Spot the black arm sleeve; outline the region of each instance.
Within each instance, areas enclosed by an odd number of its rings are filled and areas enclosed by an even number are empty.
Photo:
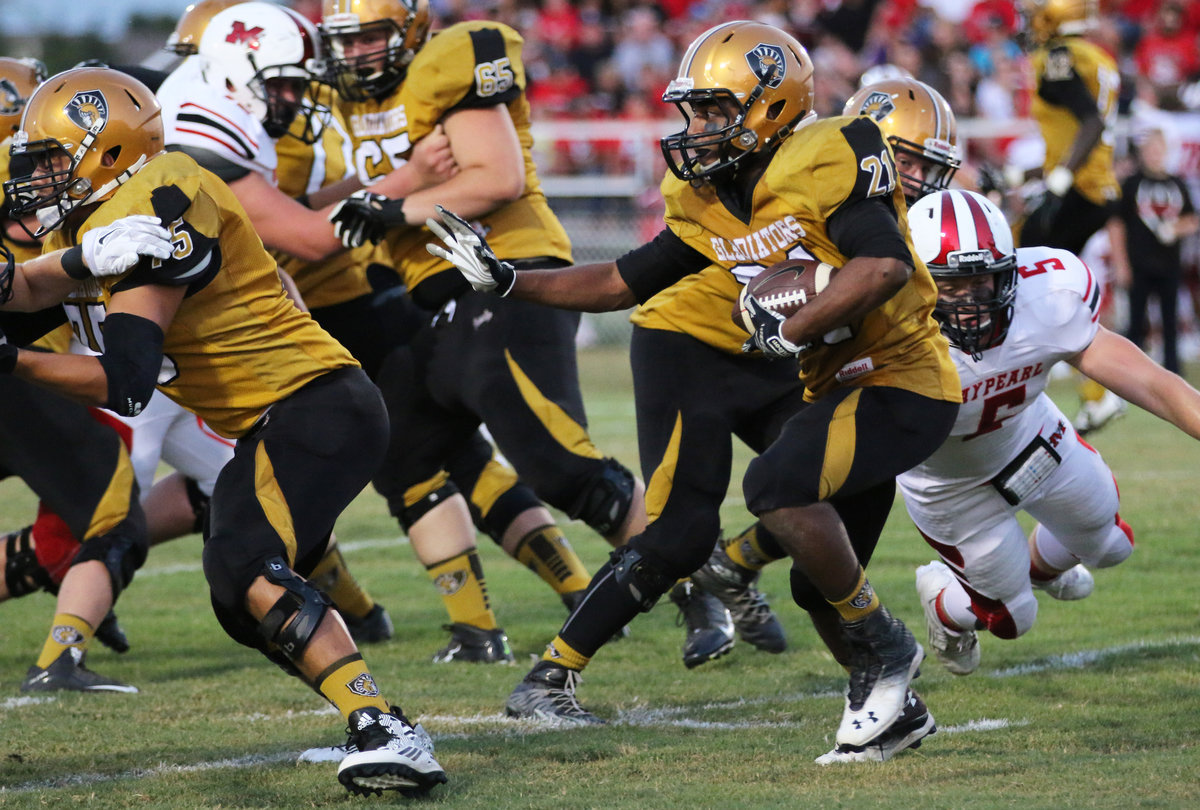
[[[215,174],[228,184],[251,173],[250,169],[235,163],[212,151],[193,146],[185,145],[169,144],[166,150],[181,152],[193,158],[199,165]]]
[[[1038,95],[1050,104],[1067,108],[1079,120],[1099,116],[1096,99],[1092,95],[1071,62],[1072,58],[1068,48],[1054,48],[1048,55],[1046,69],[1038,79]]]
[[[644,303],[657,293],[690,274],[701,271],[712,263],[707,257],[684,242],[668,228],[664,228],[652,241],[627,253],[616,261],[618,272],[639,303]]]
[[[106,351],[99,358],[107,379],[108,409],[125,416],[134,416],[140,413],[154,392],[161,365],[164,334],[160,327],[151,320],[127,313],[114,313],[106,317],[102,325]]]
[[[62,305],[56,304],[45,309],[31,313],[21,312],[0,312],[0,330],[7,336],[8,342],[22,348],[39,339],[67,321],[66,312]]]
[[[861,256],[899,259],[911,267],[913,263],[911,252],[900,230],[890,204],[880,197],[853,200],[837,209],[828,219],[826,225],[827,234],[841,253],[849,258]]]

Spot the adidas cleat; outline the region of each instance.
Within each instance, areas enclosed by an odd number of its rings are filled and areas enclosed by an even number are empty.
[[[691,575],[697,589],[715,596],[729,612],[738,636],[757,649],[772,653],[782,653],[787,647],[786,636],[781,623],[762,593],[756,586],[761,572],[741,566],[730,558],[719,542],[706,564]]]
[[[450,642],[433,656],[433,663],[467,662],[511,664],[515,662],[507,637],[502,629],[485,630],[471,625],[460,623],[454,623],[443,627],[451,632]]]
[[[885,762],[904,749],[918,749],[925,738],[935,733],[937,729],[934,719],[921,699],[915,692],[909,689],[906,695],[905,704],[900,716],[887,730],[866,744],[858,746],[841,744],[815,760],[816,764],[823,765],[865,762]]]
[[[45,669],[32,665],[20,687],[21,692],[77,691],[86,692],[115,692],[135,694],[139,692],[138,688],[100,675],[86,668],[83,664],[85,653],[76,647],[68,647]]]
[[[580,673],[550,661],[539,661],[511,693],[506,703],[506,714],[511,717],[540,720],[559,725],[580,725],[603,724],[606,722],[583,708],[575,697],[575,691],[581,680]]]
[[[900,620],[893,618],[886,608],[881,606],[866,617],[852,622],[843,622],[842,627],[853,648],[849,680],[843,716],[835,739],[838,744],[864,746],[882,733],[895,722],[903,710],[909,685],[916,676],[925,651]]]
[[[371,644],[386,641],[392,638],[394,631],[393,624],[386,610],[377,602],[363,618],[356,618],[344,613],[341,614],[349,632],[356,645]]]
[[[1045,592],[1053,598],[1062,601],[1071,601],[1085,598],[1091,594],[1094,588],[1094,578],[1090,571],[1082,564],[1077,564],[1049,580],[1039,580],[1031,578],[1031,584],[1034,588]]]
[[[338,769],[338,781],[351,792],[362,795],[381,794],[385,790],[396,790],[407,796],[422,796],[437,785],[447,782],[446,775],[433,756],[432,744],[427,735],[420,735],[395,708],[386,713],[375,707],[368,707],[350,713],[347,752]]]
[[[695,588],[690,581],[675,584],[669,593],[669,598],[680,610],[678,624],[686,626],[687,632],[683,648],[683,663],[690,669],[720,657],[731,651],[735,643],[734,626],[729,612],[714,596]]]
[[[933,561],[916,569],[916,587],[924,611],[929,643],[939,661],[954,675],[968,675],[979,667],[981,657],[977,633],[973,630],[954,630],[945,626],[938,615],[936,604],[940,593],[955,580],[952,571],[942,561]]]

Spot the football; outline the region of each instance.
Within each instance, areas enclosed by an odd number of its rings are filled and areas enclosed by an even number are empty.
[[[812,259],[794,259],[780,262],[761,271],[742,288],[732,314],[733,322],[749,333],[754,332],[754,326],[745,307],[745,297],[752,294],[762,306],[785,317],[792,315],[826,287],[837,269],[831,265]]]

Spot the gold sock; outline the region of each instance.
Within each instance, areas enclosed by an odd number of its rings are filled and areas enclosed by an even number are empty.
[[[491,609],[482,568],[476,548],[427,567],[426,570],[442,598],[451,622],[467,624],[485,630],[497,629],[496,617]]]
[[[559,636],[556,636],[554,640],[548,645],[541,659],[559,664],[573,670],[580,671],[584,669],[590,661],[590,657],[585,656],[576,651]]]
[[[724,550],[732,561],[745,568],[756,571],[762,570],[769,563],[787,556],[778,546],[773,539],[764,536],[758,531],[760,524],[756,522],[738,535],[724,540]]]
[[[349,570],[339,548],[335,546],[327,552],[310,574],[309,581],[331,598],[339,612],[350,617],[360,619],[365,618],[376,603],[361,587]]]
[[[378,708],[385,712],[389,710],[389,704],[381,696],[374,680],[360,654],[356,653],[335,662],[324,670],[316,679],[316,689],[348,719],[351,712],[370,706]]]
[[[581,590],[587,587],[591,576],[559,527],[555,525],[546,525],[530,532],[521,538],[513,552],[513,557],[534,572],[560,595]]]
[[[850,621],[861,619],[870,614],[880,607],[880,602],[861,567],[856,584],[846,597],[835,601],[830,600],[830,604],[836,609],[843,620]]]
[[[96,630],[85,620],[72,614],[59,613],[54,616],[53,624],[36,663],[37,667],[45,669],[59,657],[65,649],[73,646],[85,652]]]

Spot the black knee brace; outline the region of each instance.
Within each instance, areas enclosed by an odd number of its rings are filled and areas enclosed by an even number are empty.
[[[80,549],[71,566],[93,560],[100,560],[109,573],[114,603],[133,578],[135,573],[145,561],[148,548],[148,541],[143,531],[136,540],[124,532],[115,531],[89,540],[81,544]]]
[[[187,498],[195,516],[195,520],[192,528],[193,532],[204,533],[207,527],[209,513],[210,497],[201,491],[196,480],[185,476],[184,482]]]
[[[434,508],[460,492],[453,482],[448,482],[428,494],[419,501],[411,506],[407,506],[394,515],[400,523],[406,534],[414,523]]]
[[[632,472],[612,458],[605,458],[600,472],[590,480],[576,499],[568,513],[572,519],[581,519],[595,531],[605,537],[614,534],[623,524],[631,506],[635,489],[635,480]]]
[[[58,589],[50,577],[49,572],[38,562],[31,537],[31,525],[9,534],[6,539],[5,583],[10,597],[15,598],[40,590],[56,593]]]
[[[332,603],[329,597],[293,572],[281,557],[274,557],[267,560],[264,566],[263,574],[268,581],[284,588],[285,592],[261,620],[258,629],[260,635],[269,644],[277,646],[289,660],[294,661],[302,654]]]
[[[809,612],[830,607],[829,603],[820,592],[805,575],[793,567],[790,572],[790,583],[793,600],[800,607]]]
[[[628,546],[623,546],[614,550],[610,555],[610,561],[617,584],[628,589],[642,612],[648,612],[668,589],[677,581],[678,577],[663,571],[651,560],[646,558],[637,550]]]

